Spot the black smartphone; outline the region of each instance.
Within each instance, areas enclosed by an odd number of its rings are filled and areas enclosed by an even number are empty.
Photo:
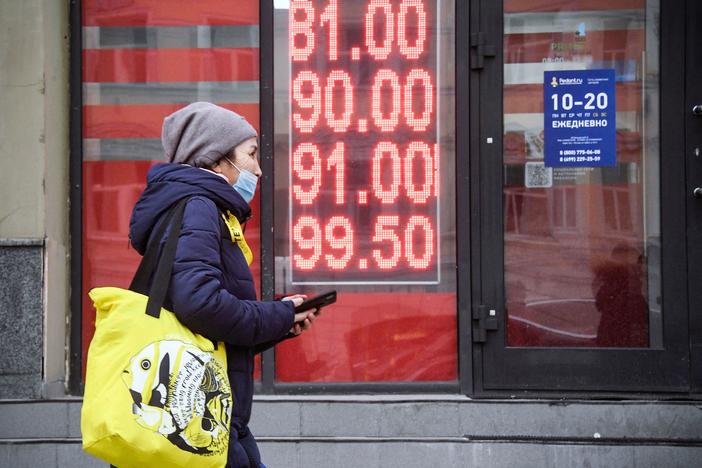
[[[332,290],[334,291],[329,291],[306,300],[301,304],[295,308],[295,313],[299,313],[307,311],[312,309],[319,308],[335,303],[337,298],[337,294],[336,290]]]

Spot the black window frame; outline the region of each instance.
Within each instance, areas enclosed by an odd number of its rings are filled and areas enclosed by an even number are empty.
[[[83,291],[82,264],[83,195],[82,170],[83,157],[82,124],[83,101],[82,96],[82,6],[80,0],[70,1],[70,175],[70,211],[71,259],[69,392],[74,395],[83,395],[82,364],[82,295]],[[470,331],[470,290],[468,282],[460,279],[469,277],[469,258],[467,246],[463,249],[457,249],[457,305],[458,381],[428,382],[306,382],[284,383],[275,381],[275,347],[261,354],[261,379],[254,384],[256,392],[262,394],[276,394],[417,393],[471,394],[472,390]],[[274,296],[274,265],[273,207],[274,201],[273,180],[274,117],[273,112],[273,20],[274,2],[259,0],[259,47],[260,87],[259,104],[260,126],[260,163],[263,175],[260,185],[261,279],[261,300],[271,300]],[[467,154],[461,161],[457,174],[457,209],[467,209],[467,184],[458,182],[467,180]],[[464,217],[457,219],[457,239],[468,238],[470,221]],[[456,1],[456,25],[467,20],[468,9],[464,2]],[[467,30],[456,28],[455,52],[459,50],[459,43],[468,44]],[[456,77],[468,72],[467,58],[460,60],[456,54]],[[457,137],[467,131],[467,119],[462,119],[456,114]]]
[[[83,249],[82,235],[83,217],[82,197],[83,193],[82,170],[82,129],[83,125],[82,116],[83,109],[82,86],[82,6],[80,0],[71,0],[69,6],[69,31],[70,35],[69,46],[69,91],[70,95],[69,130],[69,222],[70,244],[70,296],[68,390],[72,395],[83,395],[82,362],[83,358],[82,347],[82,302],[81,297],[83,289],[82,273]]]
[[[461,249],[457,247],[457,312],[458,316],[457,333],[458,381],[406,382],[276,382],[275,377],[275,347],[262,353],[261,368],[261,381],[256,383],[256,391],[263,394],[303,394],[390,393],[435,393],[470,394],[472,390],[470,331],[470,323],[467,304],[471,301],[465,299],[470,290],[466,281],[462,286],[460,278],[468,272],[467,256],[461,264]],[[275,278],[274,238],[273,234],[274,224],[274,113],[274,6],[272,2],[260,0],[260,95],[259,99],[260,113],[260,144],[262,177],[261,184],[261,282],[262,300],[270,300],[274,298]],[[457,221],[457,240],[468,233],[468,220],[460,217]],[[466,15],[468,11],[463,2],[456,1],[457,25],[459,10]],[[457,28],[454,50],[458,51],[459,33],[465,33]],[[456,202],[458,211],[461,207],[461,194],[457,191]],[[456,54],[456,77],[460,76],[458,58]],[[456,129],[460,120],[466,124],[468,119],[461,119],[456,113]],[[464,60],[463,68],[467,71],[467,60]],[[463,187],[457,181],[457,190]],[[461,178],[460,168],[456,180]]]

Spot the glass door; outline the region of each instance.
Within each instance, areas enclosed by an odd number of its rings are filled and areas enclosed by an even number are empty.
[[[502,103],[501,114],[487,108],[478,116],[479,162],[481,226],[480,243],[482,254],[479,293],[474,300],[474,353],[482,378],[477,381],[482,391],[506,389],[534,390],[685,391],[688,385],[687,308],[684,298],[684,272],[670,261],[685,258],[681,243],[685,213],[676,208],[675,191],[685,178],[682,158],[674,158],[670,115],[676,113],[662,102],[672,102],[674,91],[662,91],[682,75],[681,66],[664,67],[669,51],[665,44],[674,40],[675,32],[664,29],[674,12],[662,11],[661,0],[504,0],[501,5],[484,3],[473,25],[483,31],[502,31],[501,37],[474,33],[472,65],[476,71],[480,98]]]

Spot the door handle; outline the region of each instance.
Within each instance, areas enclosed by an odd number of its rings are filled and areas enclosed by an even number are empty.
[[[692,114],[696,116],[702,116],[702,105],[701,105],[697,104],[699,105],[694,105],[692,109]]]
[[[697,187],[693,189],[693,197],[697,199],[702,199],[702,187]]]

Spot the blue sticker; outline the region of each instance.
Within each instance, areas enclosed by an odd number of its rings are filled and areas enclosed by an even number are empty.
[[[583,167],[614,166],[616,162],[616,82],[614,69],[599,69],[595,70],[544,71],[544,162],[546,167]]]

